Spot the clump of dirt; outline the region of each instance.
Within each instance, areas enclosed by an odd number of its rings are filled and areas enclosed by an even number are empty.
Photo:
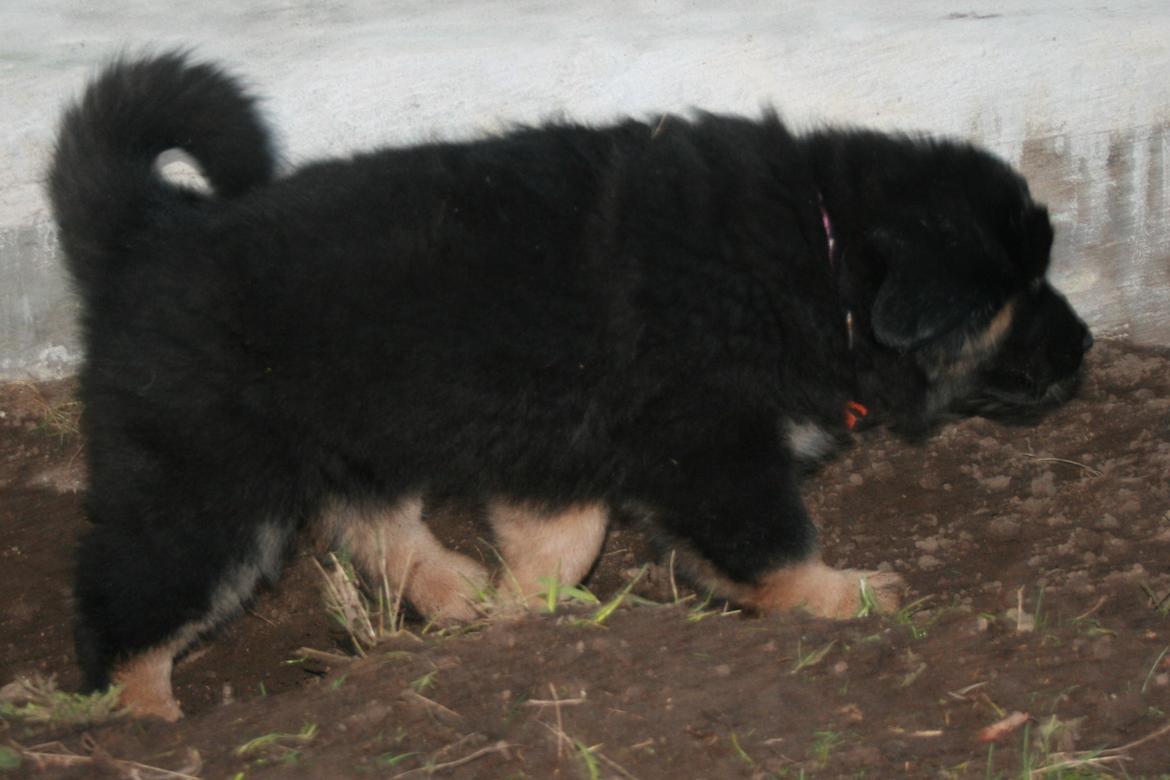
[[[754,778],[817,776],[1018,777],[1041,771],[1067,776],[1156,775],[1170,769],[1170,352],[1105,342],[1093,349],[1082,396],[1033,428],[1003,427],[977,418],[950,425],[925,446],[911,447],[877,431],[806,483],[805,498],[823,530],[826,557],[832,564],[897,570],[913,586],[908,607],[896,615],[832,623],[797,614],[759,619],[738,613],[686,590],[633,530],[614,531],[589,586],[604,601],[619,593],[649,559],[651,565],[616,611],[599,615],[597,606],[569,602],[552,614],[494,618],[445,632],[415,624],[356,659],[324,609],[319,576],[307,548],[291,563],[278,589],[262,594],[250,612],[179,663],[174,682],[188,717],[176,725],[115,719],[87,726],[19,717],[0,703],[0,776],[85,777],[99,770],[116,777],[337,777],[364,774],[387,777]],[[69,645],[70,548],[84,526],[79,491],[84,482],[70,383],[0,388],[0,684],[32,672],[55,676],[65,690],[78,683]]]

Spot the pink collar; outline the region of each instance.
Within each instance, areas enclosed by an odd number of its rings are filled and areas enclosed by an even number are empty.
[[[822,224],[826,239],[827,253],[830,268],[834,276],[834,281],[836,285],[837,243],[835,234],[829,214],[824,204],[823,196],[818,193],[818,207],[820,212]],[[854,343],[853,322],[852,310],[846,307],[845,314],[848,346],[851,351]]]
[[[818,202],[822,223],[826,238],[828,258],[831,267],[835,267],[836,255],[836,240],[829,215],[824,205],[823,197],[818,196]]]
[[[830,217],[824,203],[823,197],[818,193],[818,205],[826,241],[828,261],[835,280],[837,259],[837,244]],[[869,414],[868,408],[858,402],[850,400],[845,403],[844,412],[844,420],[848,430],[853,431],[861,420]],[[853,315],[852,310],[846,307],[845,314],[845,321],[848,349],[852,351],[854,344]]]

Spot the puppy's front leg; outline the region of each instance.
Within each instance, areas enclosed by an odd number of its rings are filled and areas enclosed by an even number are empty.
[[[568,587],[579,583],[592,568],[604,542],[608,520],[607,510],[599,503],[580,503],[553,509],[531,502],[500,499],[492,500],[489,510],[489,518],[505,568],[500,583],[513,590],[522,602],[532,605],[541,605],[549,577]]]
[[[822,562],[816,542],[816,531],[801,502],[790,462],[782,449],[750,452],[727,451],[711,452],[706,462],[678,462],[679,477],[672,496],[666,496],[658,523],[683,554],[681,559],[689,574],[721,596],[764,614],[800,608],[822,617],[845,618],[855,617],[862,608],[864,586],[879,612],[895,611],[906,585],[895,573],[831,568]]]

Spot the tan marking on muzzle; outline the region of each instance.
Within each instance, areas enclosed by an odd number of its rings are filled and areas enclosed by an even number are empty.
[[[987,357],[998,348],[1010,330],[1015,314],[1015,300],[1009,300],[995,315],[985,327],[977,332],[967,335],[957,353],[954,357],[942,356],[935,370],[935,376],[945,378],[950,381],[961,381],[973,374]]]
[[[973,352],[984,353],[997,347],[1006,336],[1010,329],[1015,316],[1015,300],[1009,300],[993,318],[983,331],[968,340],[969,347]]]

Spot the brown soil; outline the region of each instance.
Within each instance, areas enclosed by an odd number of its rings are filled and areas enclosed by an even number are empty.
[[[833,623],[798,615],[759,619],[673,597],[668,567],[658,560],[633,591],[660,604],[629,603],[595,626],[592,607],[564,606],[557,614],[495,619],[451,633],[422,630],[388,639],[365,657],[288,663],[302,647],[343,654],[344,642],[323,608],[318,574],[306,549],[289,567],[278,589],[263,594],[250,612],[179,663],[174,680],[187,717],[177,725],[116,720],[86,728],[0,719],[0,776],[58,776],[347,777],[539,778],[1018,777],[1047,766],[1051,777],[1164,776],[1170,767],[1170,352],[1100,342],[1082,396],[1034,428],[1006,428],[978,419],[951,425],[922,448],[874,432],[806,484],[807,503],[822,525],[829,563],[891,568],[906,576],[921,607],[896,616]],[[66,690],[78,682],[70,655],[69,552],[84,522],[78,491],[83,481],[68,384],[0,387],[0,684],[32,671],[55,675]],[[603,598],[615,594],[650,553],[633,531],[613,532],[591,586]],[[240,754],[237,749],[258,736],[299,733],[317,727],[306,740],[281,739]],[[981,729],[1022,712],[997,741],[980,741]],[[38,770],[35,752],[74,756]],[[1060,761],[1097,761],[1059,772]],[[154,774],[127,762],[184,773]]]

